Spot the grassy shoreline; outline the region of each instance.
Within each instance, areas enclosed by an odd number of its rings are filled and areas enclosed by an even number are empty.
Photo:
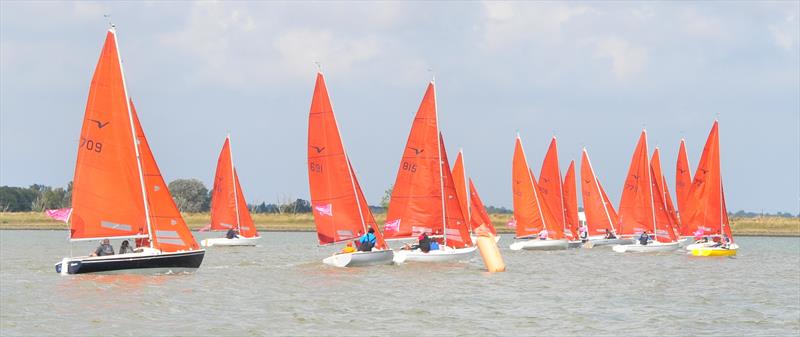
[[[749,218],[741,218],[731,217],[731,226],[735,236],[800,236],[800,218],[761,217]],[[17,213],[5,212],[0,212],[0,230],[67,230],[67,225],[49,218],[42,213],[34,212],[21,212]],[[260,231],[314,231],[313,215],[309,214],[253,214],[253,219]],[[209,213],[184,213],[183,216],[189,227],[193,230],[197,230],[209,223]],[[512,229],[505,226],[512,214],[491,214],[490,218],[500,233],[513,233]],[[384,223],[385,215],[380,213],[375,215],[377,223]]]

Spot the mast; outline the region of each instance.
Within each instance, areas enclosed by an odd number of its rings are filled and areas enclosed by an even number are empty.
[[[531,175],[530,167],[528,167],[528,163],[523,144],[522,143],[519,134],[517,134],[517,138],[520,142],[520,146],[522,149],[522,153],[526,168],[528,168],[527,173],[533,189],[536,200],[538,212],[543,224],[543,229],[548,231],[548,235],[549,237],[549,232],[547,224],[542,212],[541,205],[541,201],[538,196],[538,186]]]
[[[647,162],[647,166],[648,174],[646,174],[647,177],[650,194],[651,214],[653,223],[654,231],[654,240],[658,241],[657,240],[657,225],[655,215],[655,205],[653,197],[652,182],[652,168],[650,164],[649,151],[647,141],[647,137],[646,130],[642,130],[645,136],[644,142],[645,140],[645,155]]]
[[[443,231],[443,242],[446,247],[447,245],[447,235],[446,210],[444,190],[444,183],[443,178],[441,149],[442,145],[441,143],[442,137],[439,129],[438,116],[438,104],[436,96],[435,79],[430,81],[433,86],[434,102],[434,109],[436,122],[437,132],[437,160],[439,169],[440,179],[440,194],[442,209]],[[446,164],[449,166],[449,163]]]
[[[233,187],[234,196],[234,200],[236,215],[237,226],[237,230],[241,233],[240,215],[238,203],[238,194],[236,180],[235,167],[233,163],[232,146],[230,138],[230,133],[228,133],[227,137],[229,148],[229,157],[231,168],[231,179]]]
[[[112,23],[112,26],[109,30],[113,35],[116,48],[120,72],[122,79],[123,88],[125,95],[125,99],[132,136],[132,141],[135,152],[139,179],[141,188],[147,226],[148,230],[148,239],[150,248],[154,248],[153,232],[147,195],[147,190],[145,185],[139,145],[136,135],[135,127],[133,121],[133,117],[124,73],[121,60],[121,55],[116,33],[116,27]]]
[[[601,199],[605,213],[615,235],[616,235],[616,231],[615,226],[613,222],[610,217],[607,207],[605,199],[602,194],[600,189],[599,182],[592,165],[591,164],[590,159],[586,150],[584,146],[583,152],[586,156],[587,161],[589,165],[590,170],[592,174],[592,177],[595,182],[596,187]]]

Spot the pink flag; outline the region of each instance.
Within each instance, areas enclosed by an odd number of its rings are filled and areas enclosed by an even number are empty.
[[[199,229],[199,232],[202,232],[209,231],[211,227],[211,224],[207,224],[207,225]]]
[[[72,208],[63,208],[59,209],[50,209],[45,211],[46,215],[51,218],[55,220],[62,221],[66,223],[67,223],[71,214],[72,210]]]
[[[384,232],[388,231],[392,231],[394,232],[399,231],[400,222],[400,219],[395,220],[390,222],[387,222],[384,226]]]
[[[507,222],[507,226],[511,228],[516,228],[517,223],[515,219],[513,218]]]
[[[313,208],[318,211],[319,214],[328,216],[332,216],[332,204],[328,204],[324,205],[318,205]]]

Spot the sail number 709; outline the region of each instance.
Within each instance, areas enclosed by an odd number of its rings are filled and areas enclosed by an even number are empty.
[[[82,137],[80,141],[79,149],[85,149],[91,151],[97,152],[98,153],[102,152],[102,149],[103,145],[101,142],[97,142],[93,140],[84,138]]]

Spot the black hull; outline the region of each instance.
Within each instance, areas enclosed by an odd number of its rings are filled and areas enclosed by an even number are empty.
[[[171,253],[165,253],[157,255],[133,256],[127,256],[121,255],[118,257],[101,259],[83,258],[70,259],[68,270],[68,274],[78,274],[104,272],[127,271],[135,272],[149,269],[166,271],[169,270],[196,269],[200,266],[204,258],[205,250],[199,250],[197,251]],[[56,272],[61,274],[61,261],[55,265]]]

